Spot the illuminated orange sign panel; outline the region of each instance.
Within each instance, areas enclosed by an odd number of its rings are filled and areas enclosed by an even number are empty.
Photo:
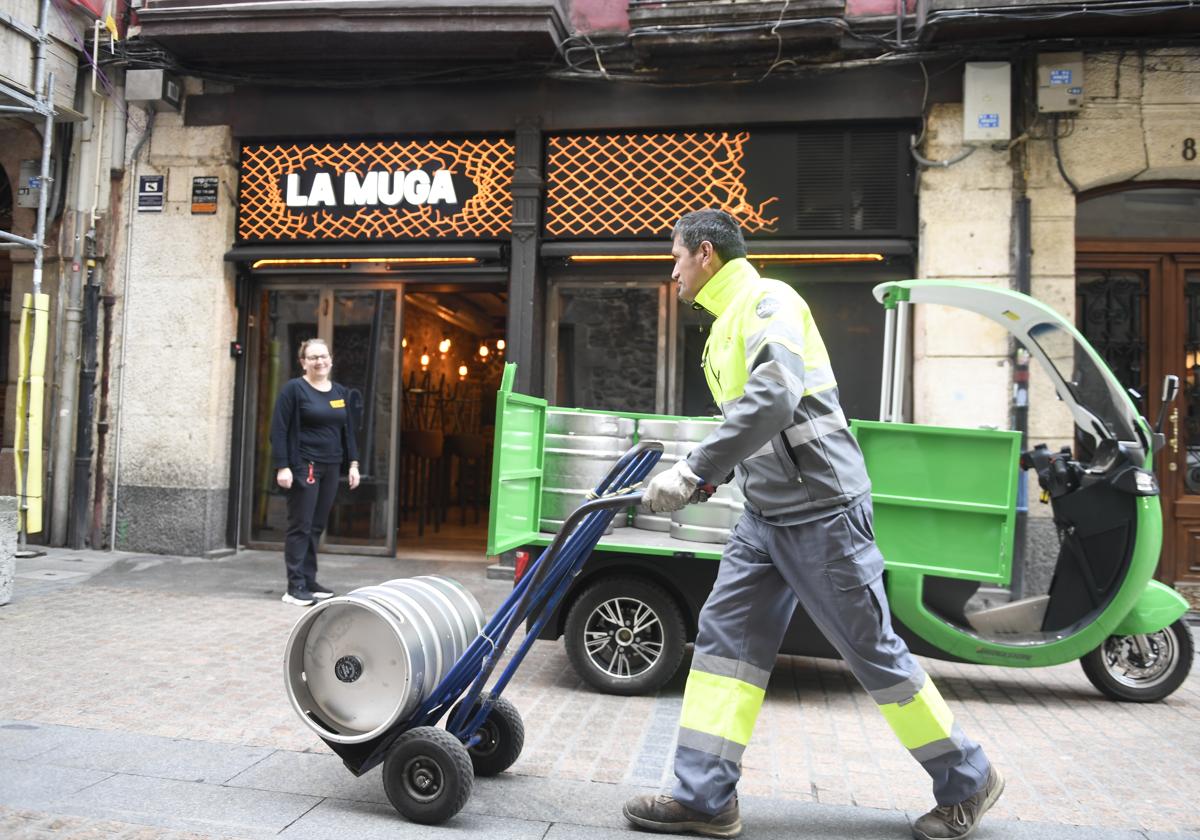
[[[242,241],[384,241],[401,239],[501,237],[510,231],[512,211],[511,181],[514,164],[514,145],[507,139],[453,139],[437,141],[403,141],[309,144],[275,144],[245,145],[242,149],[238,234]]]
[[[747,234],[775,233],[779,219],[768,211],[779,197],[769,197],[755,205],[749,202],[745,158],[750,132],[675,132],[551,137],[548,141],[545,228],[546,236],[599,236],[603,235],[656,236],[669,235],[676,220],[685,212],[706,207],[722,208],[738,219]]]

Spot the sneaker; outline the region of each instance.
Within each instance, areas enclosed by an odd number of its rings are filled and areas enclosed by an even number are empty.
[[[314,583],[308,590],[312,597],[317,600],[323,600],[334,597],[335,593],[318,583]]]
[[[628,800],[624,807],[624,816],[635,825],[652,831],[673,833],[690,832],[712,837],[731,838],[739,836],[743,830],[736,794],[726,809],[715,815],[709,815],[687,807],[665,794],[636,796]]]
[[[313,594],[305,590],[286,591],[281,600],[285,603],[301,606],[310,606],[314,604],[316,599]]]
[[[982,789],[971,797],[957,804],[936,807],[918,819],[913,826],[913,835],[918,840],[961,840],[972,835],[984,814],[999,798],[1004,789],[1004,779],[996,769],[990,767],[988,777]]]

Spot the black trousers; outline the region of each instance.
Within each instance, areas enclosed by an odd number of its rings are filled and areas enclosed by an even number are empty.
[[[341,464],[313,464],[314,483],[308,484],[309,466],[293,468],[293,483],[287,495],[288,526],[285,541],[285,557],[288,591],[294,593],[300,590],[312,590],[316,585],[317,559],[317,547],[327,523],[337,490]]]

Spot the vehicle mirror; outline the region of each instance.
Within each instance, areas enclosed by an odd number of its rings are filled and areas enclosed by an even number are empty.
[[[1163,385],[1162,400],[1163,404],[1168,404],[1174,401],[1178,394],[1179,388],[1179,376],[1171,374],[1164,377]]]
[[[1161,433],[1165,419],[1168,406],[1176,399],[1179,389],[1179,378],[1177,375],[1169,374],[1164,377],[1159,412],[1154,427],[1154,432],[1157,434]]]

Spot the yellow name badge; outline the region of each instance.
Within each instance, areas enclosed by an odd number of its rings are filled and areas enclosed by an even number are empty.
[[[345,408],[345,403],[344,399],[338,399],[336,400],[331,400],[330,403],[331,407],[336,408]]]

